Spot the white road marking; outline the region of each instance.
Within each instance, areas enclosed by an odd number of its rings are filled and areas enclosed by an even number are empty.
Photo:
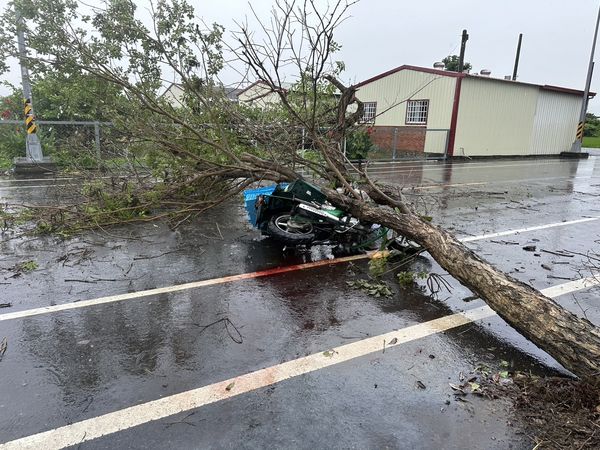
[[[64,184],[45,184],[47,185],[19,186],[10,186],[4,187],[0,186],[0,191],[13,190],[35,189],[52,188],[64,187],[68,186],[72,186],[74,185]]]
[[[381,352],[386,341],[386,349],[445,331],[480,320],[491,317],[497,314],[488,306],[483,306],[411,326],[316,353],[195,389],[126,408],[99,416],[18,439],[0,445],[0,450],[35,449],[53,450],[75,445],[144,424],[234,397],[287,380],[377,352]],[[541,290],[544,295],[566,294],[600,283],[597,279],[589,278]],[[389,344],[393,339],[397,339],[394,344]]]
[[[414,186],[408,185],[400,187],[407,189],[428,189],[468,185],[486,185],[491,184],[514,183],[522,183],[536,181],[568,180],[592,179],[596,179],[600,177],[596,176],[587,176],[582,176],[574,177],[570,176],[556,177],[540,177],[532,178],[502,179],[490,181],[482,182],[457,183],[455,184],[430,184],[418,186],[419,185]],[[383,173],[375,173],[372,175],[378,176],[383,175],[381,176],[393,175],[393,173]]]
[[[5,179],[0,179],[0,183],[22,183],[42,181],[54,182],[58,181],[75,180],[87,181],[91,179],[84,177],[64,177],[52,178],[25,178],[11,179],[13,178]],[[110,176],[104,176],[100,177],[95,177],[92,179],[108,179],[113,178]],[[115,176],[118,178],[125,178],[127,175]]]
[[[539,167],[543,167],[560,165],[564,165],[565,161],[556,160],[558,161],[546,161],[540,164],[540,162],[521,163],[511,164],[502,164],[490,165],[489,162],[473,163],[453,164],[435,165],[431,164],[427,165],[413,165],[399,166],[397,170],[405,170],[409,168],[422,169],[425,171],[436,171],[452,169],[452,170],[459,169],[478,169],[495,168],[524,167],[532,166]],[[401,164],[399,163],[391,162],[389,165],[381,164],[373,166],[374,165],[368,165],[367,167],[375,172],[379,169],[394,169],[394,164]]]
[[[58,178],[34,178],[28,179],[30,178],[16,179],[0,179],[0,183],[23,183],[30,182],[45,181],[50,182],[70,180],[77,179],[74,177],[62,177]]]
[[[322,260],[303,264],[287,266],[259,271],[181,284],[109,296],[84,301],[74,302],[7,313],[0,315],[0,321],[4,321],[14,319],[87,307],[155,295],[215,285],[256,278],[298,270],[301,270],[347,262],[368,258],[368,255],[358,255],[327,260]]]
[[[438,184],[426,185],[411,187],[407,189],[410,189],[421,190],[448,187],[465,186],[484,185],[489,183],[487,182],[468,182],[466,183],[444,184]]]
[[[524,228],[520,229],[512,230],[501,232],[480,235],[471,237],[461,238],[459,239],[463,242],[469,242],[488,239],[504,236],[540,230],[544,229],[551,228],[566,226],[599,220],[600,217],[589,217],[591,218],[586,218],[569,221],[555,223]]]
[[[17,319],[44,314],[77,309],[92,306],[111,303],[166,293],[176,292],[191,289],[250,279],[298,270],[302,270],[369,258],[372,253],[367,254],[312,262],[308,263],[265,270],[187,283],[103,297],[87,300],[67,303],[0,314],[0,322],[8,320]],[[459,238],[461,242],[470,242],[532,231],[565,226],[599,220],[600,217],[592,217],[525,228],[475,236]]]

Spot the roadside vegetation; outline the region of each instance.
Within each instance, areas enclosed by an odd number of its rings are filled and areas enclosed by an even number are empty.
[[[582,143],[582,147],[595,148],[600,148],[600,117],[599,117],[592,113],[586,113],[586,121],[584,127],[584,135]]]

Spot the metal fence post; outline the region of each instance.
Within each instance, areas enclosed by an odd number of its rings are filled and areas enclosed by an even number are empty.
[[[446,160],[448,155],[448,150],[449,138],[450,130],[446,130],[446,136],[444,148],[444,154],[443,159]]]
[[[397,146],[397,142],[398,128],[394,128],[393,140],[392,147],[393,154],[392,155],[392,159],[395,160],[397,155],[396,154]]]
[[[101,160],[101,156],[100,135],[100,129],[99,122],[95,121],[94,124],[95,141],[96,155],[99,162]]]

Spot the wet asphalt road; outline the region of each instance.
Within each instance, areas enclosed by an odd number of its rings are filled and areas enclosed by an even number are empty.
[[[7,337],[8,348],[0,364],[0,443],[9,441],[240,376],[253,371],[483,305],[482,300],[462,301],[471,294],[451,279],[452,291],[430,296],[422,289],[405,290],[392,283],[395,296],[381,300],[351,289],[345,282],[367,270],[366,260],[196,288],[0,322],[0,338]],[[469,397],[469,403],[456,402],[448,385],[481,362],[497,370],[502,360],[509,361],[512,370],[527,370],[544,375],[563,371],[558,364],[495,316],[374,353],[365,354],[342,363],[82,443],[80,448],[531,448],[531,440],[507,401]],[[407,195],[438,222],[465,238],[547,224],[543,229],[472,241],[469,245],[506,272],[542,290],[590,274],[583,256],[568,258],[547,252],[600,252],[600,219],[560,226],[565,221],[600,217],[600,157],[584,160],[509,160],[456,163],[404,163],[370,167],[377,178],[405,186]],[[0,267],[7,269],[19,262],[35,259],[40,269],[13,279],[11,270],[0,271],[0,303],[12,303],[2,314],[250,272],[333,257],[326,247],[303,254],[286,254],[246,225],[241,205],[231,204],[173,232],[161,223],[90,233],[65,242],[52,238],[15,238],[5,232],[1,246]],[[66,186],[74,180],[0,180],[1,202],[61,202]],[[589,288],[557,298],[566,308],[600,325],[600,306],[597,291]],[[415,262],[412,269],[444,272],[426,255]],[[536,245],[537,252],[522,251],[523,245]],[[208,328],[202,327],[226,317],[228,326],[222,321]]]

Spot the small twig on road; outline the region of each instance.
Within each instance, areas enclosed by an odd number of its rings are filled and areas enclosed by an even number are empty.
[[[97,282],[95,281],[88,280],[76,279],[64,279],[64,282],[72,282],[89,283],[94,284]]]
[[[93,396],[89,396],[87,400],[89,399],[88,403],[82,411],[82,413],[85,413],[93,402],[94,401],[94,397]]]
[[[569,251],[567,252],[574,254],[572,255],[577,255],[585,257],[589,259],[589,260],[598,261],[600,262],[600,258],[599,257],[591,256],[588,252],[587,254],[573,251]]]
[[[0,361],[1,361],[7,349],[7,337],[4,337],[2,341],[0,343]]]
[[[575,295],[576,294],[572,294],[572,297],[575,302],[582,312],[583,316],[588,320],[590,319],[587,317],[586,310],[583,309]]]
[[[170,422],[166,423],[166,427],[164,428],[168,428],[173,425],[178,424],[184,424],[192,426],[196,426],[196,424],[188,421],[185,419],[187,419],[196,413],[196,411],[194,411],[185,416],[182,420],[174,422]],[[204,420],[206,419],[201,419]]]
[[[235,343],[239,344],[243,344],[243,337],[238,329],[231,321],[228,317],[226,317],[217,320],[207,325],[203,325],[194,323],[193,325],[197,326],[201,328],[200,334],[207,330],[209,328],[217,324],[221,323],[225,323],[225,328],[229,336]],[[232,334],[229,328],[229,326],[233,327],[235,334]]]
[[[218,223],[216,223],[216,226],[220,236],[221,240],[224,240],[224,238],[222,234]]]
[[[113,279],[99,278],[93,277],[91,278],[95,281],[106,282],[111,282],[126,281],[126,279]]]
[[[192,213],[191,213],[179,221],[174,225],[171,228],[172,231],[175,231],[181,224],[185,222],[191,217]]]
[[[87,435],[87,431],[85,432],[84,432],[83,436],[79,444],[78,445],[77,450],[79,450],[81,447],[81,445],[84,441]]]
[[[570,258],[574,257],[574,252],[571,252],[567,253],[559,251],[560,252],[548,251],[550,250],[541,249],[541,252],[547,253],[563,257],[570,257]]]
[[[148,256],[144,255],[141,255],[133,258],[134,261],[140,260],[153,259],[157,258],[170,254],[179,252],[181,250],[172,250],[174,251],[165,252],[161,254]]]

